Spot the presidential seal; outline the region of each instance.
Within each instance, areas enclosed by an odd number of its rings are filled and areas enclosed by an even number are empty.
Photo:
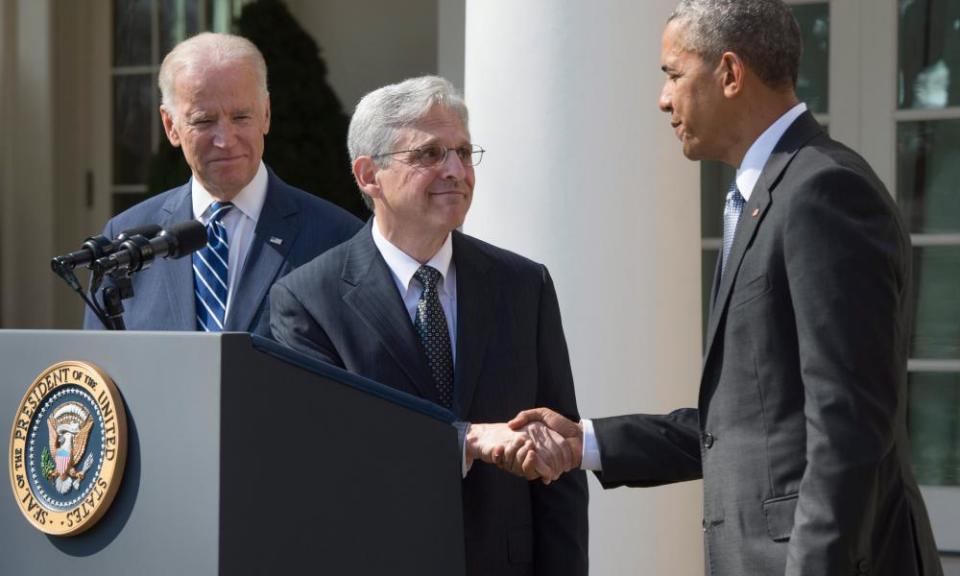
[[[65,536],[76,535],[90,528],[104,515],[118,490],[123,473],[127,446],[125,409],[119,393],[111,379],[97,367],[87,362],[67,361],[50,366],[33,381],[20,404],[14,422],[10,444],[10,477],[15,497],[22,512],[31,524],[47,534]]]

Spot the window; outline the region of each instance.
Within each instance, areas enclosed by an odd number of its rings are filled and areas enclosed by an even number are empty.
[[[896,157],[896,196],[912,238],[914,250],[915,321],[909,369],[909,424],[915,472],[925,491],[934,519],[941,508],[952,511],[955,519],[960,511],[956,498],[960,495],[960,4],[954,0],[899,0],[896,75],[897,108],[894,114]],[[939,546],[945,549],[960,550],[958,526],[937,532]]]

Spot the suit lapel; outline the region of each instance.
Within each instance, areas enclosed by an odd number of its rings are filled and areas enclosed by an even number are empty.
[[[460,418],[466,418],[469,413],[492,329],[496,322],[495,309],[498,293],[496,279],[489,276],[489,260],[468,238],[455,231],[453,235],[453,257],[456,268],[457,286],[457,320],[454,411]]]
[[[819,125],[810,113],[806,112],[795,120],[778,142],[765,166],[749,200],[744,208],[736,229],[734,240],[727,263],[727,269],[720,278],[715,301],[710,314],[706,343],[705,364],[708,360],[726,312],[727,305],[741,263],[770,204],[771,194],[780,181],[785,170],[796,154],[809,140],[821,132]]]
[[[439,398],[431,377],[414,328],[389,269],[373,242],[371,228],[373,219],[350,241],[341,279],[343,300],[367,324],[403,371],[421,396],[439,404]]]
[[[295,241],[299,229],[297,215],[299,211],[297,204],[285,192],[285,185],[270,171],[267,192],[263,207],[255,229],[253,239],[230,306],[230,312],[225,325],[225,331],[251,331],[253,321]]]
[[[192,331],[197,328],[192,263],[192,257],[182,258],[164,261],[165,265],[156,267],[170,304],[170,309],[174,317],[172,329],[186,331]],[[171,195],[162,207],[163,215],[160,224],[165,230],[173,224],[194,219],[191,198],[191,180]]]

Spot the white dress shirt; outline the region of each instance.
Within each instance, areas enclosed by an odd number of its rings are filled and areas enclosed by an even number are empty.
[[[414,275],[421,265],[419,262],[399,249],[382,235],[374,217],[372,232],[374,242],[390,269],[397,288],[409,314],[411,322],[415,322],[418,302],[425,288],[418,282],[412,282]],[[452,235],[448,234],[439,251],[425,264],[438,270],[442,277],[437,286],[440,303],[445,315],[451,343],[452,359],[455,366],[456,356],[456,327],[457,323],[456,288],[456,272],[452,257]]]
[[[799,103],[784,114],[766,129],[754,142],[748,150],[737,172],[736,178],[737,186],[745,201],[749,200],[765,165],[779,140],[796,119],[808,109],[805,103]],[[599,447],[593,428],[592,421],[588,419],[581,419],[583,430],[583,447],[581,469],[585,470],[602,471],[602,466]]]
[[[229,318],[233,298],[241,271],[253,241],[255,229],[266,198],[268,182],[268,175],[265,165],[261,162],[256,175],[231,201],[234,206],[221,220],[226,230],[229,247],[228,266],[228,293],[224,319]],[[211,215],[210,206],[216,199],[201,185],[197,179],[193,177],[191,188],[192,205],[194,218],[206,225],[209,221]]]

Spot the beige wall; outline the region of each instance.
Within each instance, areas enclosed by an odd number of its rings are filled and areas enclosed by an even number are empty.
[[[437,73],[437,45],[438,7],[437,0],[406,0],[399,2],[376,0],[325,1],[309,0],[285,0],[291,11],[319,44],[329,69],[329,81],[337,93],[347,113],[351,113],[356,103],[364,94],[382,85],[414,76]]]

